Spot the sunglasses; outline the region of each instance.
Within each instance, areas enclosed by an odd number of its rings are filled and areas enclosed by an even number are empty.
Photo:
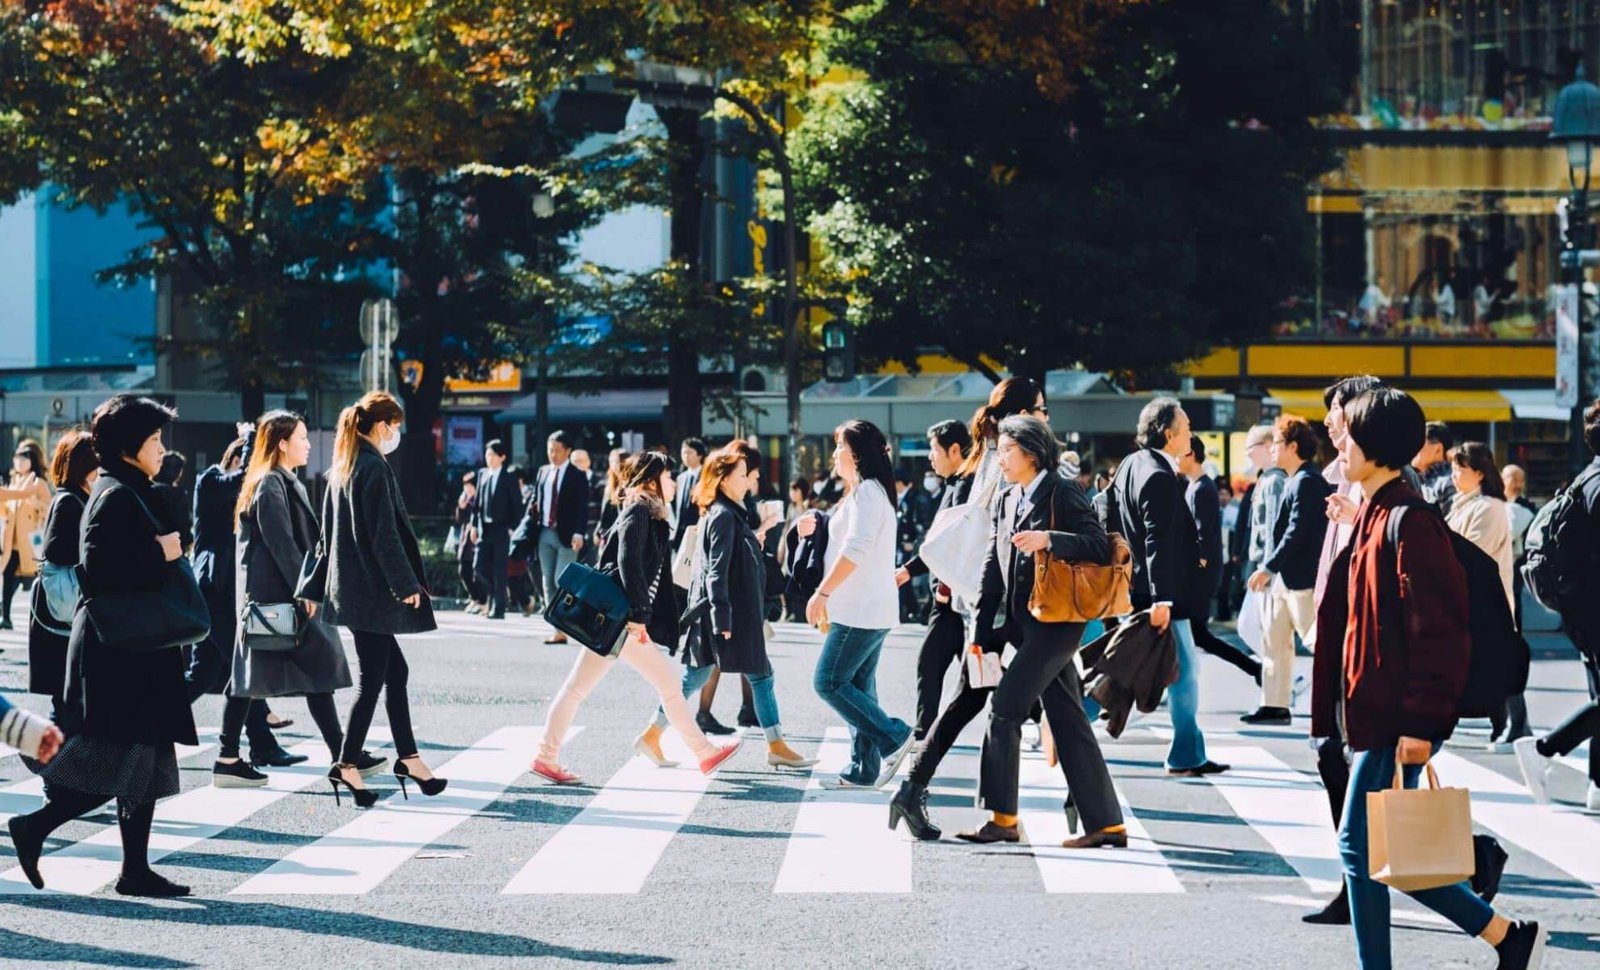
[[[1050,409],[1048,405],[1041,405],[1036,407],[1029,409],[1029,413],[1038,414],[1049,415]]]

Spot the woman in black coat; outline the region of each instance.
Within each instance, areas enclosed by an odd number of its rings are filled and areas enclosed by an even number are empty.
[[[238,509],[236,617],[242,617],[247,604],[280,604],[292,602],[305,556],[315,549],[321,530],[305,489],[293,472],[308,462],[311,447],[305,424],[299,416],[282,410],[266,414],[258,424],[255,446],[241,491]],[[230,694],[244,698],[302,696],[329,749],[331,762],[340,761],[343,737],[332,693],[353,683],[338,630],[314,615],[300,616],[300,644],[290,651],[253,651],[243,636],[243,619],[235,627]],[[365,768],[371,771],[385,762],[367,755]]]
[[[442,793],[447,781],[435,777],[420,757],[411,722],[407,688],[409,669],[395,635],[437,630],[418,545],[394,472],[384,457],[399,446],[405,413],[392,394],[371,391],[341,413],[337,427],[321,541],[326,563],[326,589],[303,591],[322,594],[320,603],[308,599],[308,611],[324,610],[323,619],[351,630],[359,665],[359,680],[344,739],[341,760],[329,769],[329,780],[337,798],[341,785],[351,790],[358,808],[373,805],[378,797],[361,783],[363,747],[382,691],[397,757],[393,770],[404,791],[405,778],[415,780],[426,795]]]
[[[80,721],[78,731],[41,773],[47,784],[47,803],[36,812],[12,818],[9,827],[21,868],[36,888],[45,887],[38,866],[43,843],[56,828],[116,797],[123,852],[122,871],[115,888],[120,895],[181,897],[190,891],[153,872],[148,865],[148,844],[156,801],[181,790],[174,744],[198,744],[187,695],[182,652],[178,647],[136,653],[102,643],[84,607],[75,613],[67,653],[66,705]],[[183,556],[178,530],[157,519],[159,505],[150,482],[166,454],[160,435],[176,413],[151,399],[119,394],[96,409],[90,434],[103,471],[91,490],[83,516],[81,543],[85,598],[101,594],[161,594],[167,584],[193,581],[168,565]]]
[[[686,697],[702,689],[717,668],[725,672],[745,674],[751,688],[754,711],[768,741],[768,765],[775,767],[809,767],[816,762],[790,749],[784,738],[765,641],[765,569],[761,546],[743,503],[756,479],[737,443],[714,452],[701,466],[694,502],[701,511],[697,541],[701,544],[689,588],[682,691]],[[664,724],[665,711],[658,708],[655,725]]]
[[[99,463],[89,431],[71,431],[60,439],[52,455],[51,476],[57,488],[44,526],[45,540],[39,580],[34,583],[29,631],[29,692],[52,697],[52,719],[68,736],[77,730],[65,701],[66,659],[75,606],[58,617],[50,608],[46,590],[47,574],[60,571],[68,576],[79,561],[81,522],[91,487],[99,475]]]
[[[678,640],[678,626],[672,582],[668,508],[675,486],[668,460],[657,452],[643,452],[628,460],[614,479],[622,506],[612,530],[603,536],[598,568],[619,580],[630,606],[627,628],[606,656],[582,646],[567,679],[552,702],[532,770],[555,784],[576,784],[580,779],[559,764],[560,746],[583,700],[612,668],[617,658],[624,660],[652,685],[668,709],[670,720],[689,747],[703,773],[710,775],[737,750],[738,744],[718,748],[705,737],[679,690],[679,678],[658,644],[671,650]],[[666,759],[660,748],[661,730],[652,724],[634,743],[634,751],[662,767],[675,767],[677,763]]]

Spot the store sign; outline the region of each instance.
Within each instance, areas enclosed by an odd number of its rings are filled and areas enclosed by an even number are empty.
[[[451,378],[445,379],[445,393],[462,394],[497,392],[519,392],[522,388],[522,373],[520,368],[512,362],[502,361],[491,368],[483,381]],[[399,369],[402,381],[413,389],[420,388],[424,370],[422,362],[414,359],[400,361]]]
[[[1556,302],[1556,325],[1555,329],[1556,347],[1555,400],[1558,407],[1571,409],[1577,405],[1579,398],[1579,328],[1578,324],[1579,304],[1578,287],[1574,285],[1559,286]]]
[[[483,418],[476,416],[453,415],[447,418],[445,426],[446,464],[454,466],[465,465],[477,465],[481,462],[485,443],[483,435]]]

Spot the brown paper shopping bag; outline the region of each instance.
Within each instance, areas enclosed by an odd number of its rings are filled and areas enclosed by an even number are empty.
[[[1393,789],[1367,793],[1369,857],[1370,878],[1403,891],[1416,891],[1450,885],[1469,879],[1475,871],[1469,792],[1465,789],[1440,787],[1432,762],[1426,765],[1428,788],[1403,789],[1402,769],[1397,763]]]

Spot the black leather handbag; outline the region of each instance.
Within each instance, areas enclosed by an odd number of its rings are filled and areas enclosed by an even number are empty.
[[[621,584],[612,576],[578,562],[571,562],[557,576],[555,596],[545,609],[544,617],[553,627],[602,656],[613,656],[620,650],[629,614],[629,603]]]
[[[297,604],[291,602],[266,604],[247,601],[242,612],[243,630],[242,637],[244,646],[251,651],[284,652],[293,651],[299,647],[302,639],[303,625]]]
[[[81,564],[77,568],[81,588],[84,592],[83,607],[100,643],[109,648],[136,653],[151,652],[195,644],[205,640],[211,631],[210,612],[187,556],[165,563],[163,582],[155,590],[103,593],[95,592]],[[135,491],[134,495],[159,536],[163,528]]]

